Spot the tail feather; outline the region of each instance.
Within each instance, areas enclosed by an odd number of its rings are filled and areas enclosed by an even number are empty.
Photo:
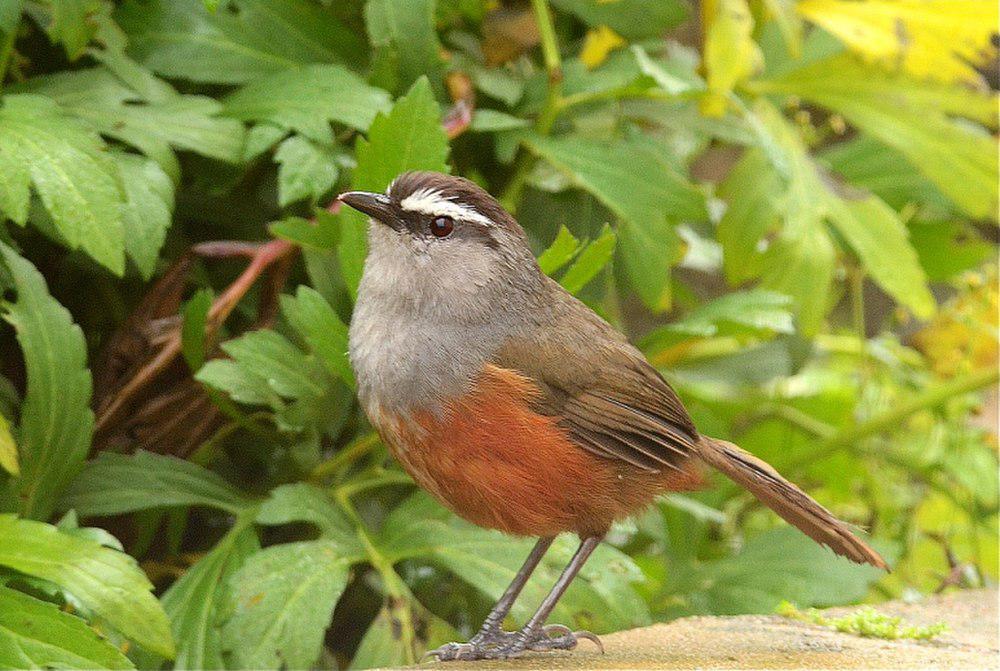
[[[852,533],[849,527],[795,485],[785,479],[769,464],[731,443],[703,436],[698,445],[700,459],[722,472],[735,482],[748,490],[785,520],[819,543],[827,546],[835,552],[859,564],[866,563],[888,571],[888,565],[880,555]]]

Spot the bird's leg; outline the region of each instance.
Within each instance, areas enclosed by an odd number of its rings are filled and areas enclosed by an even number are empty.
[[[434,650],[427,652],[425,656],[433,656],[442,661],[458,659],[479,659],[497,656],[496,652],[509,643],[516,633],[503,631],[501,626],[527,581],[553,542],[553,537],[540,538],[510,584],[485,619],[479,631],[466,643],[448,643]]]
[[[581,544],[553,587],[536,612],[520,631],[515,634],[501,652],[503,657],[513,657],[529,650],[538,650],[573,649],[582,637],[592,641],[603,651],[603,646],[597,636],[587,631],[574,631],[563,625],[543,625],[561,597],[593,551],[603,539],[599,536],[591,536],[582,540]]]

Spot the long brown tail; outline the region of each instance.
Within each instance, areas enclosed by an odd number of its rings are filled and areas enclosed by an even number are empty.
[[[854,535],[846,525],[795,485],[784,478],[769,464],[731,443],[703,436],[699,443],[699,454],[703,460],[749,491],[784,519],[817,542],[827,546],[835,552],[857,563],[867,563],[879,568],[889,570],[887,564],[879,554]]]

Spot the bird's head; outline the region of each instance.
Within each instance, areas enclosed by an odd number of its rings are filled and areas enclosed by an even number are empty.
[[[429,298],[437,302],[467,300],[477,294],[485,301],[489,286],[531,285],[540,273],[521,226],[487,191],[465,178],[427,171],[405,172],[395,179],[385,193],[354,191],[343,193],[338,198],[345,204],[369,216],[374,223],[369,232],[369,255],[366,265],[366,280],[411,299]]]

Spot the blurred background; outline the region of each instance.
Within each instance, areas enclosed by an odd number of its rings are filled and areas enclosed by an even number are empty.
[[[0,585],[0,610],[70,627],[57,644],[32,630],[53,657],[9,658],[0,644],[0,666],[71,664],[73,658],[112,668],[363,668],[411,663],[427,648],[471,635],[532,544],[469,526],[420,493],[389,456],[355,402],[345,334],[365,252],[364,218],[329,205],[346,188],[380,190],[407,168],[449,171],[479,182],[524,225],[543,269],[631,338],[680,394],[700,429],[758,454],[869,538],[894,566],[890,575],[852,565],[815,545],[721,476],[708,490],[664,496],[644,514],[618,524],[552,618],[599,634],[694,614],[770,613],[785,599],[801,608],[910,598],[996,583],[998,562],[997,363],[997,5],[991,0],[130,0],[0,0],[0,307],[0,514]],[[530,613],[573,549],[574,538],[561,538],[513,613],[518,622]],[[93,627],[107,638],[88,644]]]

